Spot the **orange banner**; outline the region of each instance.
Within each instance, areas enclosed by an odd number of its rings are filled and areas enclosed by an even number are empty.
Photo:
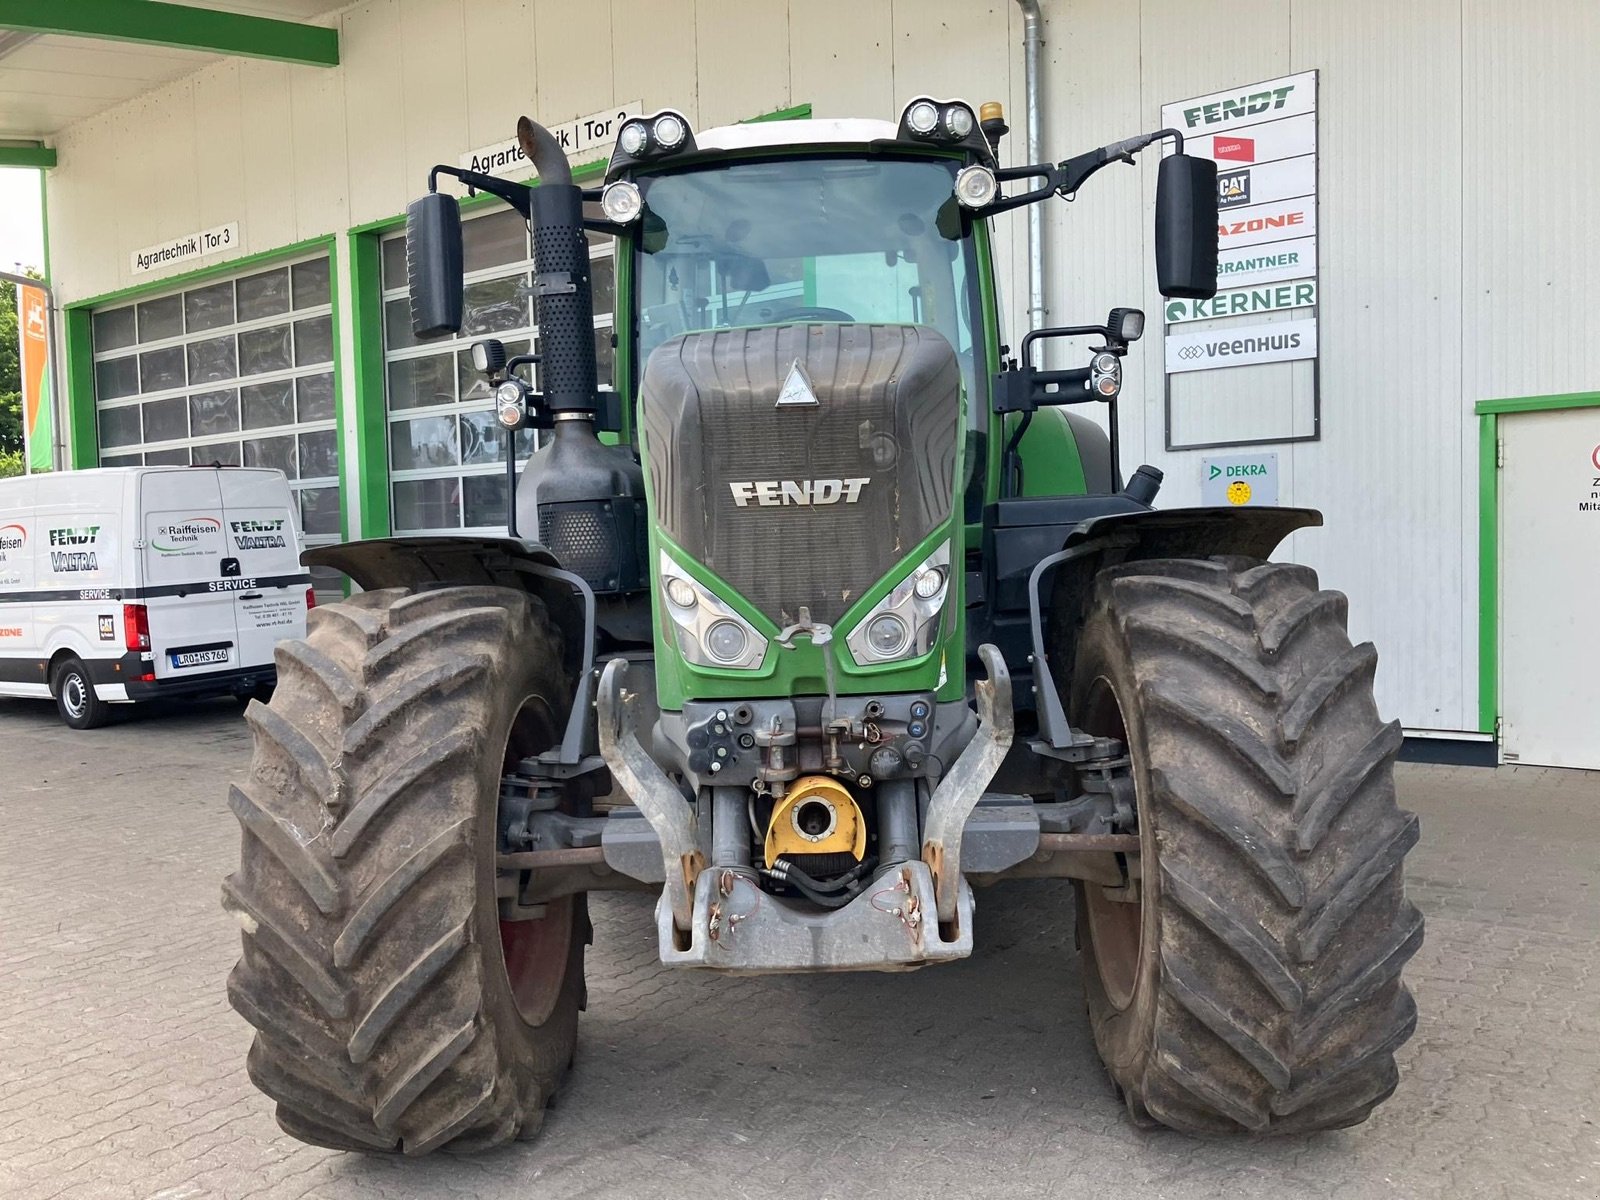
[[[46,293],[39,288],[18,285],[19,301],[20,355],[25,453],[30,471],[49,471],[53,465],[53,424],[48,382],[49,348]]]

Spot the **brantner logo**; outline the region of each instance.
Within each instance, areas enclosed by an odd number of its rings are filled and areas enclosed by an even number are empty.
[[[858,502],[863,488],[871,480],[864,478],[836,479],[729,482],[735,505],[746,508],[753,501],[760,506],[784,506],[788,505],[815,506]]]
[[[221,521],[210,517],[190,517],[177,522],[160,526],[151,542],[152,547],[162,554],[180,553],[195,548],[203,539],[221,532]]]
[[[287,543],[282,531],[285,522],[281,518],[272,520],[246,520],[229,522],[237,548],[243,550],[286,548]]]
[[[52,549],[50,553],[51,570],[56,573],[91,572],[99,569],[96,551],[72,551]],[[87,527],[73,527],[48,530],[48,542],[51,547],[92,546],[97,540],[100,525]]]

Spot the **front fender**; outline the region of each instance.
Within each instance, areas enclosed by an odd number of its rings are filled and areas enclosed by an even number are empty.
[[[540,544],[507,537],[431,536],[370,539],[308,549],[301,554],[303,565],[332,567],[344,573],[365,591],[391,587],[416,587],[428,584],[491,584],[528,590],[526,565],[559,566],[554,556]]]
[[[1032,643],[1035,663],[1039,728],[1042,739],[1059,749],[1072,745],[1072,736],[1052,673],[1070,669],[1071,650],[1063,654],[1061,647],[1073,645],[1076,628],[1081,625],[1095,576],[1105,567],[1131,561],[1230,555],[1266,560],[1291,532],[1324,524],[1321,512],[1312,508],[1262,507],[1203,507],[1117,513],[1085,520],[1068,533],[1062,550],[1041,560],[1031,574],[1028,589]],[[1052,646],[1058,649],[1053,657],[1046,652]]]
[[[582,579],[562,570],[555,556],[539,543],[504,536],[433,536],[369,539],[304,550],[300,560],[304,565],[331,567],[342,572],[365,591],[394,587],[416,588],[471,585],[490,585],[518,589],[540,597],[562,634],[565,664],[576,679],[586,680],[591,665],[595,638],[596,606],[593,592]]]

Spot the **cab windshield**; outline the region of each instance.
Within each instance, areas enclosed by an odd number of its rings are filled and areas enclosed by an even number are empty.
[[[815,157],[803,159],[757,160],[638,179],[645,203],[636,261],[639,362],[668,338],[694,331],[812,321],[917,324],[937,329],[956,350],[967,395],[975,395],[972,244],[952,191],[958,161],[851,157]]]

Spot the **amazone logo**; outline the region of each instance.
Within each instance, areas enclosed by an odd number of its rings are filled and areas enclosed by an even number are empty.
[[[50,546],[87,545],[96,542],[100,526],[51,529],[48,536]]]
[[[836,479],[733,482],[729,484],[735,504],[740,507],[747,507],[752,501],[761,506],[783,506],[792,505],[809,506],[830,505],[842,502],[852,504],[859,500],[862,489],[871,480],[864,478]]]
[[[1184,119],[1187,127],[1192,129],[1201,124],[1216,124],[1248,116],[1253,116],[1283,108],[1294,88],[1292,84],[1268,90],[1237,96],[1183,110]]]
[[[1239,221],[1219,223],[1218,230],[1219,236],[1224,237],[1263,231],[1267,229],[1300,225],[1304,223],[1305,215],[1304,211],[1294,211],[1283,215],[1253,218]]]

